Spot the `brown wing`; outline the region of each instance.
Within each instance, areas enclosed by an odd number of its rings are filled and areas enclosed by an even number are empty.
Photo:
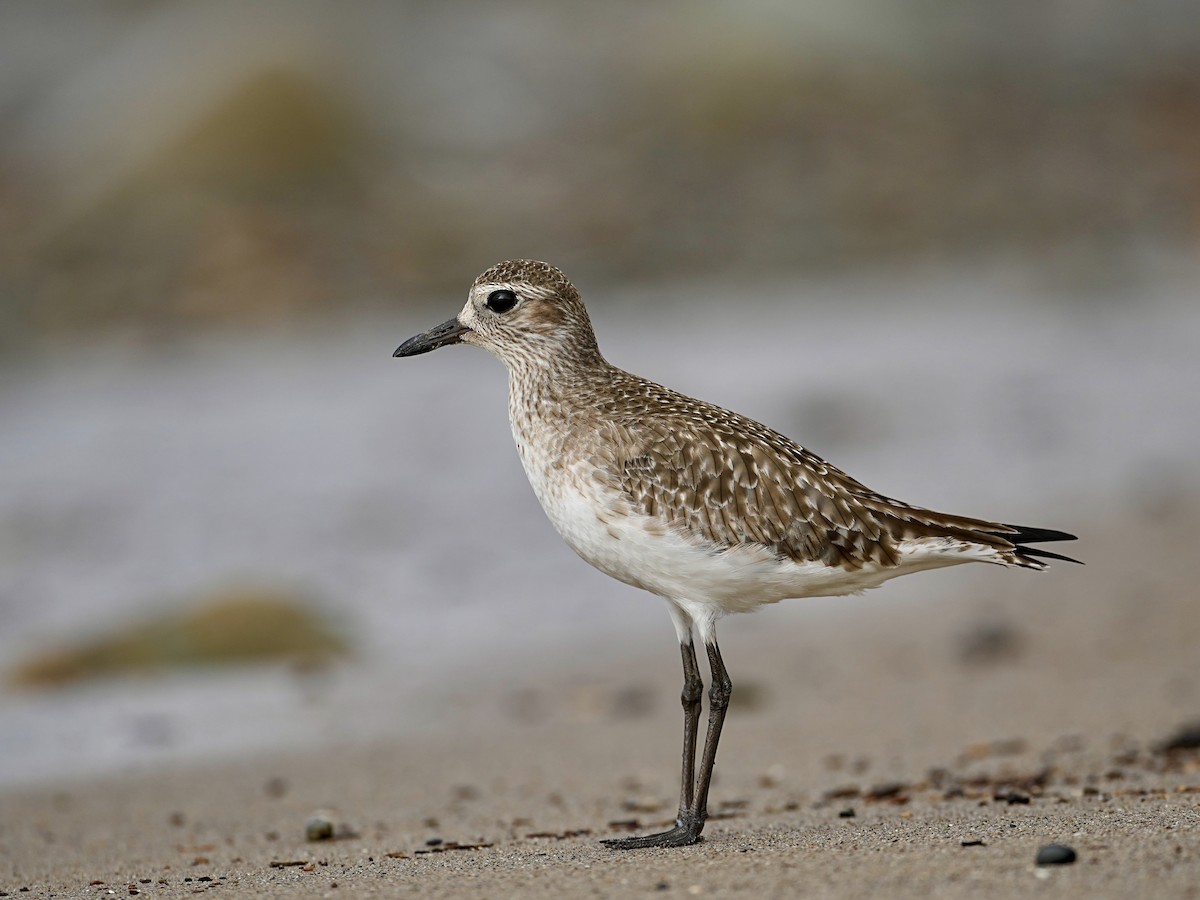
[[[1047,554],[1017,546],[1027,534],[1034,540],[1068,539],[1067,535],[942,514],[896,501],[875,492],[786,437],[757,422],[647,382],[639,385],[636,394],[642,402],[634,414],[609,419],[599,444],[610,455],[602,467],[635,509],[720,548],[759,544],[783,560],[815,561],[852,570],[867,564],[895,565],[900,561],[896,546],[903,541],[922,537],[958,539],[997,549],[1009,563],[1040,568],[1043,564],[1022,554]]]
[[[754,421],[644,381],[626,395],[618,417],[609,417],[595,446],[610,456],[599,469],[612,473],[612,486],[624,493],[634,508],[722,549],[751,544],[765,547],[778,557],[855,568],[869,562],[896,563],[895,537],[881,516],[861,501],[872,494],[862,485],[787,438]],[[633,411],[627,406],[634,395],[640,402]]]

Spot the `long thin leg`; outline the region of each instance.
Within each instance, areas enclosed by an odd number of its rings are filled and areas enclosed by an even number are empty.
[[[732,683],[726,670],[717,645],[714,640],[706,645],[712,679],[710,687],[708,728],[701,760],[699,778],[693,789],[691,783],[699,710],[699,691],[702,687],[693,649],[690,655],[692,670],[688,668],[689,653],[684,649],[685,684],[683,696],[685,715],[684,777],[680,811],[675,827],[667,832],[623,839],[605,840],[605,844],[616,849],[632,849],[685,846],[699,841],[707,816],[707,801],[719,740],[732,691]],[[696,677],[694,683],[690,676],[693,671]],[[688,700],[694,695],[695,701]]]
[[[684,714],[684,732],[680,798],[679,809],[675,827],[667,832],[630,838],[604,840],[606,845],[616,849],[636,849],[654,847],[682,846],[693,843],[698,839],[699,831],[694,829],[695,758],[703,687],[693,643],[690,638],[680,645],[684,672],[684,683],[681,695],[681,702]]]
[[[701,829],[707,817],[707,800],[719,741],[732,691],[732,684],[723,662],[716,640],[706,644],[711,675],[708,729],[701,761],[699,780],[696,787],[693,808]]]
[[[681,694],[681,702],[684,714],[684,735],[682,755],[682,770],[680,800],[677,824],[681,824],[693,807],[693,801],[695,786],[695,757],[703,688],[693,642],[689,641],[686,645],[681,645],[681,650],[684,673],[684,684]]]

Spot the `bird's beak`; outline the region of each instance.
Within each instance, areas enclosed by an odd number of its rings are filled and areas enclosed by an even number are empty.
[[[457,318],[453,318],[424,333],[417,335],[405,341],[395,351],[392,357],[407,357],[429,352],[443,346],[460,343],[463,335],[469,333],[471,329],[459,322]]]

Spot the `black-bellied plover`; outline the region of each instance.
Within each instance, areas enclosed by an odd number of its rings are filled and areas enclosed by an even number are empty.
[[[898,575],[970,561],[1042,570],[1046,559],[1075,560],[1027,544],[1074,539],[1070,534],[944,514],[903,503],[874,492],[788,438],[755,421],[676,392],[612,366],[600,352],[580,293],[558,269],[538,261],[512,260],[491,267],[476,279],[459,316],[402,343],[393,356],[413,356],[455,343],[477,344],[508,366],[510,423],[527,477],[553,526],[580,557],[607,575],[665,598],[682,649],[684,737],[680,803],[675,827],[661,833],[604,842],[622,849],[689,845],[701,839],[717,747],[732,689],[716,640],[716,621],[728,613],[749,611],[782,599],[859,593]],[[697,773],[695,759],[703,688],[692,635],[702,640],[711,670],[708,727]]]

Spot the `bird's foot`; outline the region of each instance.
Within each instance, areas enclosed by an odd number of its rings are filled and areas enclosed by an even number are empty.
[[[702,841],[701,831],[703,826],[703,820],[680,820],[673,828],[665,832],[626,838],[608,839],[600,842],[610,848],[620,850],[679,847],[688,846]]]

